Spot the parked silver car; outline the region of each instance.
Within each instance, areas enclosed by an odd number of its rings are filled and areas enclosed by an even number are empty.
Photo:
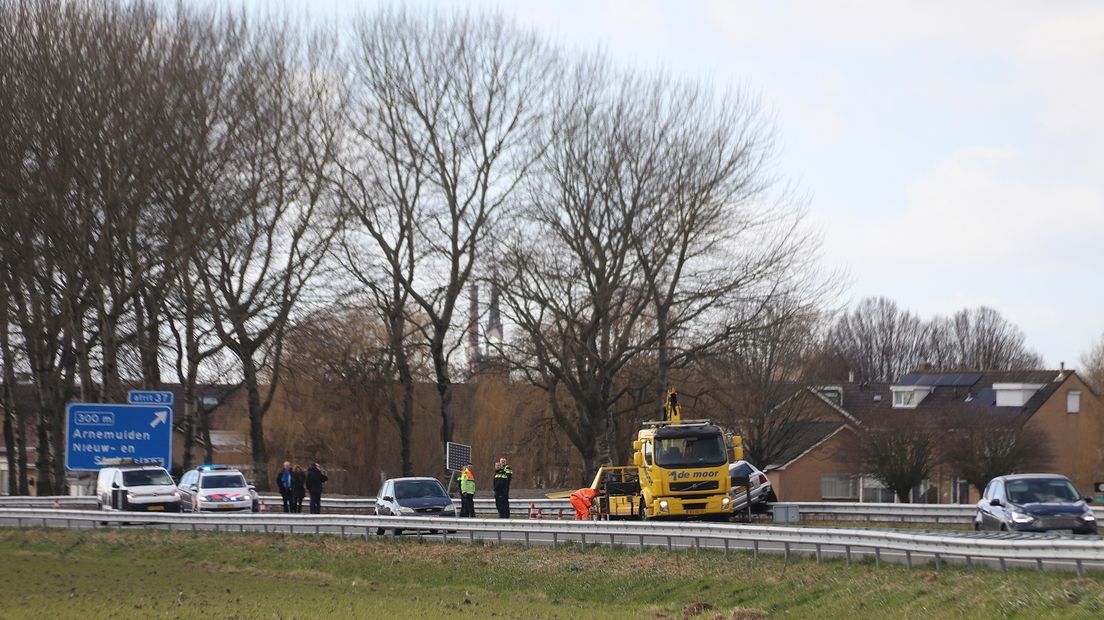
[[[747,500],[750,494],[751,508],[754,513],[767,510],[767,504],[778,501],[771,482],[765,474],[753,465],[746,461],[741,460],[729,465],[729,474],[732,482],[731,503],[734,513],[747,512]],[[743,483],[746,477],[748,484]],[[750,493],[746,492],[750,487]]]

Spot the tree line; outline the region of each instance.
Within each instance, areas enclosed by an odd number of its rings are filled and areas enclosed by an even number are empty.
[[[382,396],[373,410],[397,428],[404,474],[414,473],[409,450],[416,384],[436,385],[441,441],[454,437],[453,383],[469,379],[463,361],[474,323],[464,297],[476,285],[497,295],[508,337],[475,339],[511,378],[543,390],[556,427],[568,437],[588,468],[624,458],[617,434],[657,406],[668,383],[698,379],[701,408],[736,412],[754,458],[766,463],[792,435],[797,414],[788,417],[777,407],[798,384],[855,370],[864,381],[889,380],[924,361],[945,367],[998,368],[1037,365],[1021,332],[991,309],[978,308],[926,323],[886,299],[866,300],[842,315],[832,311],[844,280],[819,264],[819,238],[805,223],[806,206],[776,169],[776,124],[754,96],[660,73],[626,69],[599,52],[572,53],[499,15],[422,13],[396,7],[363,14],[339,28],[327,28],[215,5],[14,0],[0,2],[0,228],[0,353],[10,489],[27,493],[28,429],[34,429],[40,495],[64,491],[64,406],[70,400],[122,402],[128,388],[180,383],[184,396],[177,419],[185,434],[184,467],[211,457],[211,409],[198,395],[201,384],[239,384],[247,407],[253,466],[259,489],[268,487],[265,418],[287,373],[316,373],[373,386]],[[17,405],[16,386],[30,383],[37,403],[34,419]],[[302,352],[319,364],[304,369]]]

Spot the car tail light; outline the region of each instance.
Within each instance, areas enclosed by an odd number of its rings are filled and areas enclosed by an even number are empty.
[[[759,476],[759,483],[760,485],[765,484],[768,482],[768,478],[764,474],[760,473]]]

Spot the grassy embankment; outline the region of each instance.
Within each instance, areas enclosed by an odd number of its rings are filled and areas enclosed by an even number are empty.
[[[515,546],[491,547],[399,541],[342,540],[330,537],[171,533],[159,531],[95,531],[3,530],[0,535],[0,617],[50,619],[201,617],[236,618],[420,617],[575,618],[881,618],[1104,617],[1104,575],[1080,579],[1066,573],[1010,572],[918,569],[910,572],[902,567],[792,561],[735,554],[727,561],[718,553],[639,554],[631,550],[525,549]]]

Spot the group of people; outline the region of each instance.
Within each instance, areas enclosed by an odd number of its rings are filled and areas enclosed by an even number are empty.
[[[285,513],[301,513],[302,503],[307,494],[310,494],[309,510],[310,514],[320,514],[322,492],[324,483],[328,480],[328,476],[317,462],[312,462],[305,472],[298,464],[293,467],[290,461],[284,461],[282,469],[276,474],[277,486],[282,498]]]
[[[497,512],[499,517],[505,519],[510,517],[509,498],[510,486],[513,472],[504,456],[494,464],[493,488]],[[474,502],[474,496],[476,489],[476,484],[472,463],[467,463],[461,473],[459,479],[461,499],[461,508],[460,517],[475,517]]]

